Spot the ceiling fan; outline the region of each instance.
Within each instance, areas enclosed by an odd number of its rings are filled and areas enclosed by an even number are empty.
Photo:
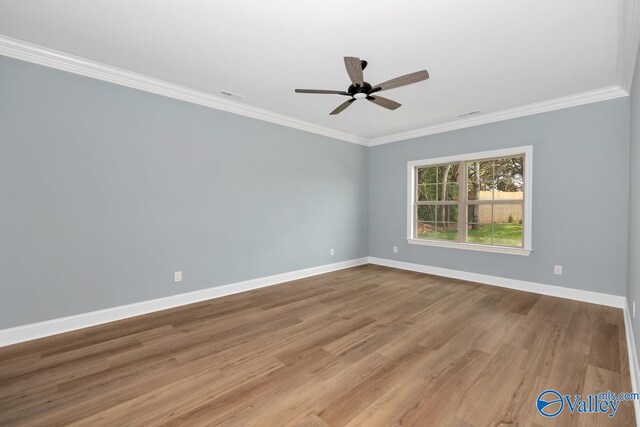
[[[345,66],[352,83],[346,91],[307,89],[295,89],[295,93],[322,94],[336,94],[351,97],[348,100],[341,104],[329,114],[336,115],[343,111],[355,101],[359,99],[366,99],[375,104],[393,111],[402,105],[386,98],[377,95],[378,92],[395,88],[419,82],[428,79],[429,75],[427,71],[423,70],[398,77],[373,86],[369,83],[364,81],[363,72],[367,65],[367,61],[354,57],[344,57]]]

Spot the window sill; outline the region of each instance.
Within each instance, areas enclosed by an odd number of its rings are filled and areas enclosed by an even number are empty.
[[[497,246],[493,246],[477,244],[443,241],[427,240],[411,238],[407,238],[408,243],[418,245],[442,247],[460,249],[478,251],[496,253],[516,255],[525,256],[529,256],[532,250],[527,248],[520,248]]]

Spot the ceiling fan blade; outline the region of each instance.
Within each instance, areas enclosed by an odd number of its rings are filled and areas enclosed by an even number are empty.
[[[378,91],[387,90],[411,84],[419,82],[425,80],[429,78],[429,74],[426,70],[422,70],[417,72],[412,73],[389,80],[380,84],[374,86],[373,89]]]
[[[329,114],[331,115],[336,115],[343,111],[355,101],[355,99],[350,99],[341,104],[335,109]]]
[[[380,106],[391,110],[395,110],[401,106],[402,105],[398,103],[389,99],[378,96],[374,94],[366,98],[370,101]]]
[[[348,93],[343,91],[329,90],[309,89],[295,89],[295,93],[319,94],[335,94],[348,95]]]
[[[353,84],[356,85],[363,86],[364,79],[363,74],[362,63],[360,59],[356,57],[344,57],[344,60],[347,72]]]

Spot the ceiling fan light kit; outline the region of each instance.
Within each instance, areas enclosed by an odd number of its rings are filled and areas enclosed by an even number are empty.
[[[341,104],[329,114],[336,115],[343,111],[355,101],[361,99],[366,99],[375,104],[387,109],[392,110],[399,108],[401,104],[386,98],[381,97],[376,93],[384,90],[388,90],[422,81],[429,78],[429,73],[425,70],[412,73],[392,79],[374,86],[364,80],[363,71],[369,63],[356,57],[344,57],[345,66],[352,83],[346,91],[310,89],[296,89],[295,93],[320,94],[336,94],[349,97],[351,98]]]

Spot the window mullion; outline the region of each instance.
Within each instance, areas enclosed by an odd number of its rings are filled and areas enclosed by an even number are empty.
[[[413,171],[414,183],[414,201],[412,209],[413,209],[412,237],[416,239],[418,235],[417,230],[418,220],[419,190],[418,173],[418,169],[416,166]]]
[[[462,161],[459,164],[459,175],[458,179],[459,193],[458,216],[458,241],[462,243],[466,242],[467,234],[466,219],[467,214],[466,209],[467,189],[467,179],[466,162]]]

